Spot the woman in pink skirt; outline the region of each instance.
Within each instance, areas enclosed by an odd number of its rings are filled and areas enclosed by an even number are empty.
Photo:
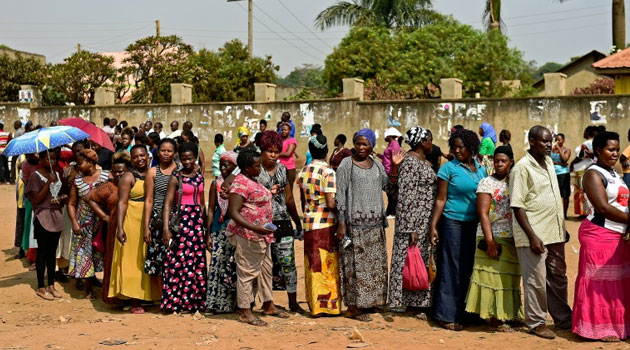
[[[583,221],[579,229],[580,250],[578,275],[575,288],[572,331],[585,338],[608,342],[619,341],[628,337],[630,330],[630,244],[625,238],[628,220],[628,203],[629,191],[622,179],[613,168],[618,160],[620,154],[619,135],[613,132],[604,132],[597,135],[593,142],[594,153],[597,157],[597,163],[590,166],[583,176],[583,187],[591,208],[587,219]]]

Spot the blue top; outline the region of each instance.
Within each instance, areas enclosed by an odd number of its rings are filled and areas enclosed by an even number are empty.
[[[481,179],[487,176],[484,168],[475,159],[475,164],[477,171],[475,174],[471,170],[455,158],[442,166],[438,172],[437,177],[448,182],[447,200],[444,208],[443,215],[452,220],[465,221],[473,221],[478,220],[477,207],[477,197],[476,190]]]
[[[554,164],[556,175],[560,175],[570,173],[568,165],[560,165]],[[554,163],[555,162],[562,162],[560,154],[552,152],[550,156]]]

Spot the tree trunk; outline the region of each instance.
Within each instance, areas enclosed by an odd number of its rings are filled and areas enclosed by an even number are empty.
[[[618,49],[624,49],[626,45],[625,40],[625,9],[624,0],[612,0],[612,31],[613,45]]]

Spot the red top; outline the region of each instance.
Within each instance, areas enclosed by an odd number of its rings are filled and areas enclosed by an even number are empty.
[[[272,200],[272,195],[270,191],[260,184],[252,180],[239,173],[232,182],[229,192],[231,194],[237,194],[243,198],[244,202],[240,214],[249,222],[257,226],[272,222],[273,217]],[[261,235],[236,224],[235,220],[231,220],[227,227],[228,235],[235,234],[251,241],[264,241],[268,243],[273,243],[274,239],[273,233],[266,235]]]

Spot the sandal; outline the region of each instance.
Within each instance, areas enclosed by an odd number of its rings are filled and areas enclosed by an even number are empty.
[[[51,301],[55,299],[52,295],[47,292],[43,292],[37,291],[36,294],[38,296],[45,300],[50,301]]]
[[[86,293],[86,299],[89,299],[91,301],[95,301],[97,299],[95,293],[93,292],[88,292],[90,293]]]
[[[54,289],[48,288],[47,292],[51,294],[54,298],[58,299],[62,298],[62,296],[58,291]]]
[[[268,326],[268,324],[262,320],[258,317],[257,317],[252,320],[244,320],[239,317],[238,320],[239,322],[248,324],[254,326],[260,326],[258,327]]]
[[[303,315],[307,312],[298,304],[294,304],[296,305],[291,305],[289,309],[292,312],[302,315]]]
[[[140,306],[136,307],[132,307],[130,312],[133,314],[144,314],[145,312],[145,310]]]
[[[428,319],[427,314],[422,312],[423,313],[419,313],[414,316],[417,319],[423,321],[427,321]]]
[[[463,328],[461,324],[455,323],[448,323],[441,321],[440,320],[439,324],[442,328],[453,331],[461,331]]]
[[[620,342],[620,338],[612,336],[608,336],[610,337],[604,337],[599,339],[600,341],[605,342]]]
[[[267,316],[278,317],[276,318],[286,319],[290,317],[290,316],[287,312],[280,310],[276,310],[275,312],[271,313],[264,313],[263,311],[263,315]]]
[[[372,318],[367,314],[359,313],[357,314],[346,314],[345,317],[349,318],[362,322],[371,322],[372,320]]]

